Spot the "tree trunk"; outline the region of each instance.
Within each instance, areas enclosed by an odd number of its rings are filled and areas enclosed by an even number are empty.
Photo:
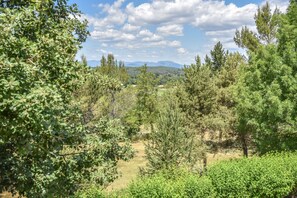
[[[241,134],[241,136],[242,148],[244,157],[248,157],[248,148],[246,134]]]
[[[112,99],[111,101],[112,109],[111,116],[114,120],[115,116],[115,113],[116,115],[115,110],[115,91],[112,91],[111,94]]]

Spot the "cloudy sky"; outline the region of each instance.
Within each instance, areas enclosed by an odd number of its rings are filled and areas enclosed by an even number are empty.
[[[118,60],[127,61],[159,61],[170,60],[182,64],[186,64],[193,63],[195,55],[205,56],[217,41],[221,41],[226,49],[233,51],[239,50],[233,41],[233,38],[235,30],[245,25],[255,30],[253,17],[258,7],[264,4],[265,0],[160,0],[70,0],[69,3],[76,3],[84,14],[83,17],[89,21],[89,30],[91,34],[82,49],[78,54],[79,58],[83,53],[90,60],[99,60],[103,54],[113,53]],[[270,0],[271,5],[276,6],[282,11],[285,11],[289,0]]]

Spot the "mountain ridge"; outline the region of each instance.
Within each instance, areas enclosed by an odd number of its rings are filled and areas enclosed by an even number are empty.
[[[134,61],[132,62],[124,62],[126,67],[139,67],[145,65],[143,64],[147,64],[147,66],[152,67],[162,66],[166,67],[181,68],[184,66],[180,64],[172,61],[159,61],[155,62],[143,61]],[[89,60],[88,63],[88,65],[92,67],[96,67],[96,66],[100,65],[100,61],[94,60]]]

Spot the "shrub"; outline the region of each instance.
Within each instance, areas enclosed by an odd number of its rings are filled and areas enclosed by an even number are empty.
[[[188,197],[194,198],[202,197],[215,198],[226,197],[287,197],[296,195],[297,185],[297,153],[276,153],[258,157],[247,158],[228,161],[223,161],[210,167],[205,175],[200,176],[183,169],[162,170],[152,175],[140,177],[130,185],[127,189],[116,194],[105,195],[105,197],[157,198]],[[99,197],[104,197],[100,190],[90,190],[85,192],[78,198]]]
[[[218,197],[284,197],[293,192],[297,185],[297,180],[296,176],[297,172],[297,155],[293,153],[281,153],[277,154],[270,154],[262,157],[258,157],[222,162],[211,167],[208,172],[208,176],[211,180],[214,187],[218,194]]]
[[[192,175],[193,176],[188,177],[185,182],[184,189],[186,197],[197,198],[204,197],[202,198],[207,198],[216,197],[216,194],[215,189],[212,184],[212,182],[208,177],[204,176],[200,178]]]
[[[129,196],[134,198],[143,197],[163,197],[215,197],[215,192],[211,182],[206,176],[201,178],[197,175],[181,169],[177,169],[172,171],[166,170],[161,171],[156,174],[152,176],[140,178],[140,179],[132,183],[128,188]]]
[[[102,191],[100,187],[94,186],[90,187],[86,189],[83,189],[77,192],[76,193],[74,197],[72,198],[103,198],[107,197]]]

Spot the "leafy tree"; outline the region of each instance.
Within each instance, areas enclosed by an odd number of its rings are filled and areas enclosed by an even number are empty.
[[[297,26],[295,19],[297,10],[296,1],[291,1],[287,13],[283,18],[284,23],[280,27],[280,37],[278,45],[269,45],[262,47],[254,54],[250,58],[249,66],[243,69],[243,73],[239,82],[237,91],[238,99],[237,112],[239,116],[239,126],[242,131],[251,133],[258,152],[263,153],[273,150],[296,150],[296,142],[297,138],[296,133],[296,110],[297,106],[296,101],[296,96],[297,90],[296,83],[296,75],[297,71],[296,66],[297,55],[296,50],[296,40],[297,36],[296,32]]]
[[[137,82],[136,86],[137,86],[136,98],[137,96],[136,107],[139,122],[143,124],[149,124],[151,128],[151,131],[153,131],[153,124],[156,117],[157,109],[157,81],[153,73],[148,72],[147,70],[147,66],[145,65],[140,68],[140,73],[137,77]]]
[[[156,123],[156,128],[151,134],[150,139],[145,149],[146,155],[148,162],[148,166],[145,172],[153,173],[159,170],[165,169],[166,170],[178,167],[179,166],[186,166],[193,167],[201,156],[202,154],[200,145],[194,133],[184,126],[186,125],[185,118],[180,110],[178,101],[173,94],[168,94],[163,101],[163,108],[158,115]]]
[[[39,197],[68,196],[72,194],[79,188],[81,184],[93,179],[93,172],[100,171],[101,179],[97,177],[96,181],[100,184],[114,180],[116,163],[118,159],[125,158],[129,147],[124,144],[118,145],[119,140],[124,141],[118,133],[122,133],[113,127],[111,131],[105,124],[100,124],[96,129],[90,130],[83,125],[83,120],[77,106],[72,104],[73,92],[79,87],[81,79],[81,72],[86,68],[73,59],[86,35],[85,24],[76,19],[79,13],[73,6],[67,6],[66,1],[39,1],[38,6],[32,1],[1,1],[0,28],[1,28],[0,37],[0,126],[0,191],[18,192],[19,195],[29,197]]]
[[[297,26],[295,21],[296,17],[296,1],[291,1],[287,14],[282,17],[282,23],[279,30],[279,40],[277,44],[270,44],[266,46],[261,46],[255,53],[251,53],[251,55],[248,67],[243,68],[239,82],[237,86],[237,105],[236,109],[238,116],[238,132],[245,136],[251,134],[257,151],[261,153],[278,150],[296,150],[296,104],[295,100],[296,94],[296,59],[297,55],[296,50],[296,31],[294,31]]]
[[[234,40],[237,45],[242,48],[246,48],[251,51],[254,52],[258,49],[260,45],[265,45],[273,43],[276,39],[276,35],[278,27],[280,23],[279,16],[280,18],[280,11],[276,8],[272,14],[270,6],[268,2],[265,2],[267,3],[260,8],[259,6],[257,13],[255,15],[255,21],[257,29],[257,33],[253,32],[246,27],[244,27],[240,30],[242,31],[236,30]]]

